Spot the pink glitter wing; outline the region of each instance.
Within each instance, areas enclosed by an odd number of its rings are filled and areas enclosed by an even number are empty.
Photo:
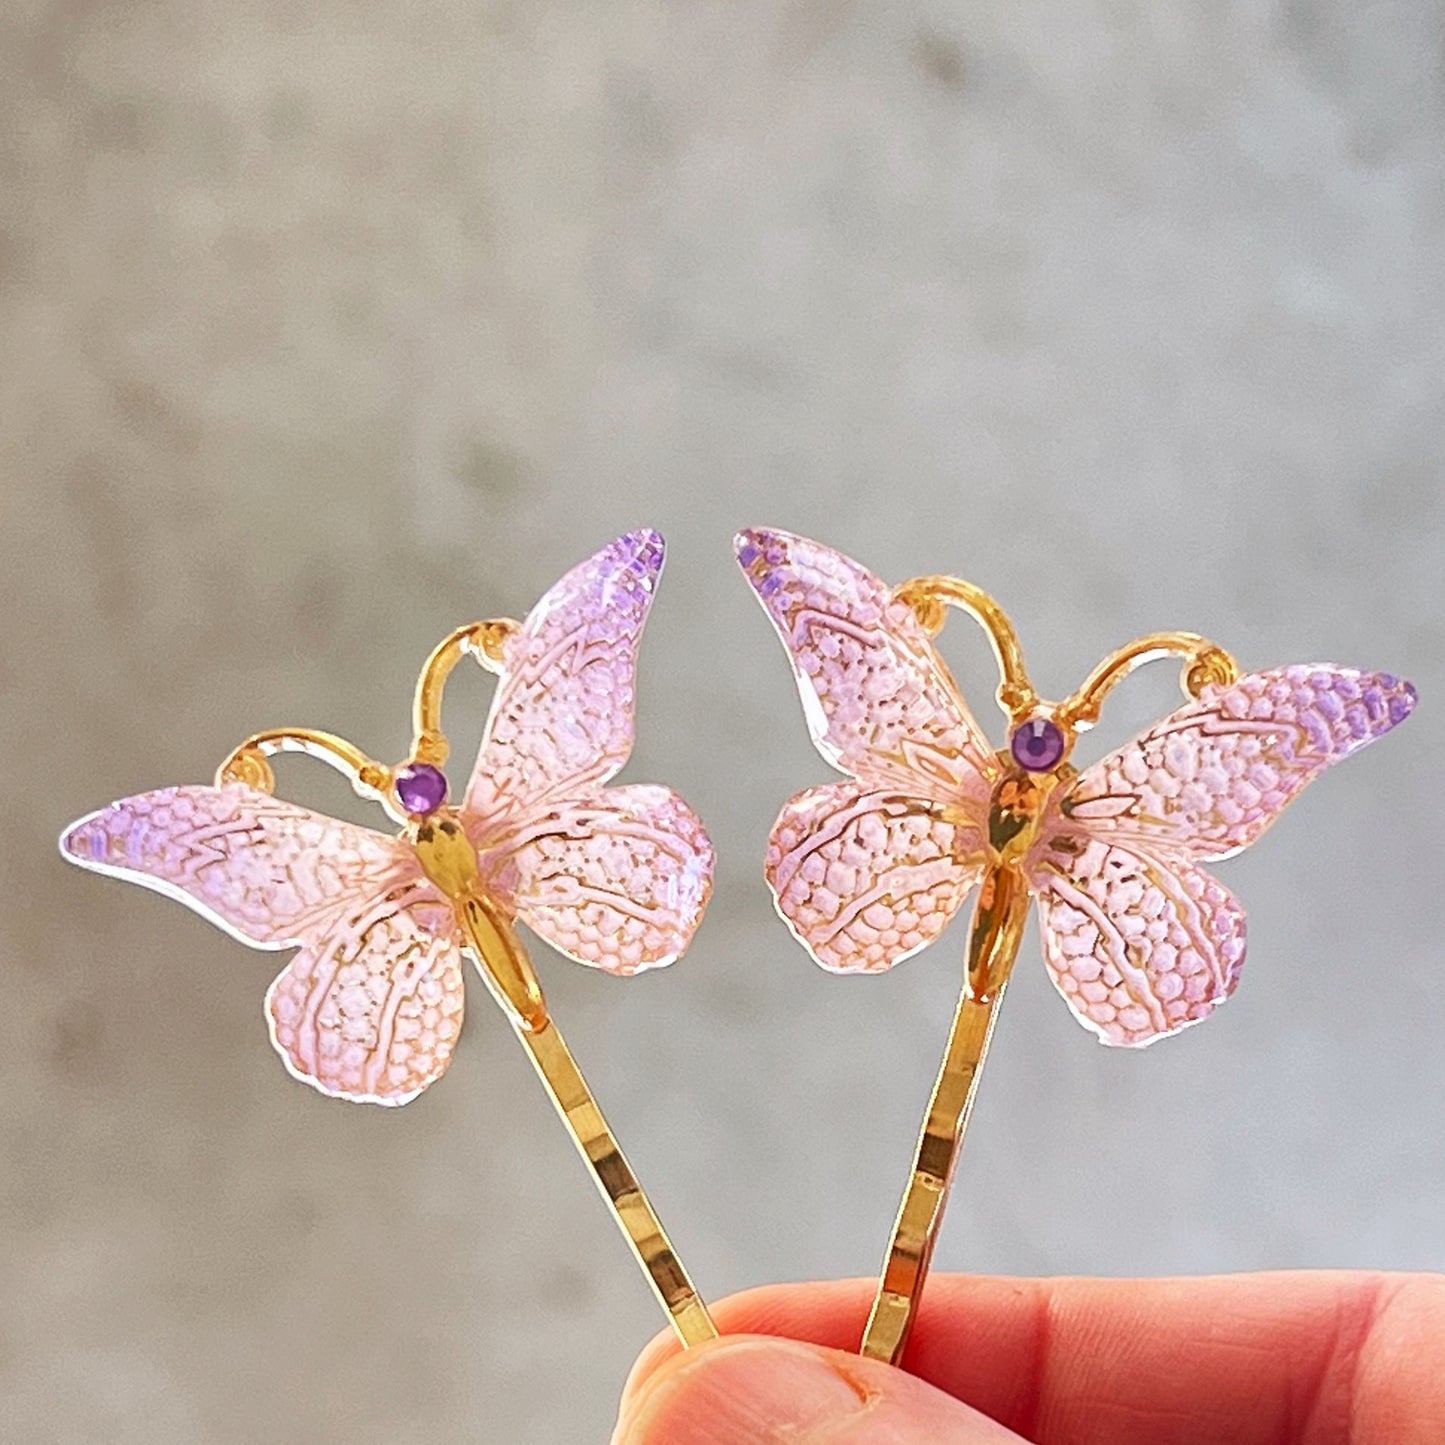
[[[266,994],[272,1040],[292,1073],[330,1096],[386,1104],[405,1104],[445,1070],[462,1018],[462,979],[452,911],[420,877],[414,856],[400,840],[307,810],[240,784],[168,788],[122,800],[74,824],[61,838],[63,854],[88,869],[129,879],[180,900],[246,944],[267,949],[302,946]]]
[[[623,975],[670,963],[684,951],[699,922],[711,888],[714,851],[699,819],[675,793],[656,786],[601,787],[625,763],[633,744],[636,655],[663,561],[663,539],[647,530],[625,535],[574,569],[548,592],[507,644],[503,672],[466,800],[467,821],[490,893],[543,938],[575,960]]]
[[[1137,848],[1101,840],[1085,830],[1052,833],[1032,861],[1030,880],[1037,897],[1045,962],[1056,987],[1082,1023],[1107,1044],[1140,1047],[1201,1021],[1235,989],[1245,955],[1245,916],[1229,890],[1183,856],[1159,859]]]
[[[507,644],[500,681],[463,807],[474,818],[493,821],[539,808],[611,778],[627,760],[633,744],[637,650],[664,559],[663,539],[654,531],[642,530],[619,538],[568,573],[541,600]]]
[[[780,914],[816,962],[835,972],[880,972],[925,947],[943,930],[981,874],[988,800],[997,765],[941,658],[913,613],[882,581],[855,561],[817,542],[773,530],[753,529],[738,534],[738,561],[789,652],[812,739],[826,760],[858,781],[810,789],[784,806],[770,837],[764,872]]]
[[[1029,878],[1038,895],[1045,957],[1051,976],[1081,1021],[1109,1044],[1142,1045],[1199,1021],[1235,989],[1245,952],[1245,918],[1237,899],[1193,861],[1226,858],[1254,841],[1313,777],[1402,722],[1416,702],[1414,687],[1388,675],[1316,664],[1251,673],[1226,686],[1215,686],[1133,741],[1082,772],[1051,808],[1028,860]]]
[[[1083,771],[1061,799],[1060,814],[1069,821],[1088,824],[1094,836],[1212,859],[1225,858],[1256,840],[1303,787],[1331,764],[1359,750],[1404,720],[1416,704],[1416,689],[1392,676],[1327,665],[1285,667],[1246,675],[1230,686],[1208,686],[1201,696],[1119,750]]]
[[[851,781],[806,790],[786,804],[770,836],[764,872],[780,913],[795,936],[821,966],[836,972],[879,972],[927,946],[942,932],[982,872],[981,838],[976,824],[949,817],[949,809],[925,800],[869,790]]]
[[[485,848],[480,859],[489,892],[514,910],[517,917],[558,950],[577,961],[624,975],[671,963],[685,950],[699,923],[710,893],[714,858],[712,845],[698,816],[670,789],[649,784],[586,791],[530,818]]]
[[[237,783],[223,787],[187,786],[168,788],[123,799],[74,823],[60,838],[63,855],[89,870],[130,880],[175,898],[248,945],[272,949],[292,946],[325,932],[348,910],[417,874],[415,860],[396,838],[315,813]]]
[[[789,653],[814,744],[830,764],[881,792],[929,798],[953,806],[969,805],[978,818],[986,816],[990,783],[997,771],[994,752],[975,725],[947,668],[909,606],[895,599],[882,580],[840,552],[808,539],[773,530],[748,529],[736,537],[737,559]]]
[[[265,999],[271,1038],[291,1073],[327,1095],[357,1102],[399,1106],[412,1100],[447,1069],[462,1024],[464,1001],[463,975],[452,910],[428,885],[410,883],[347,914],[329,933],[303,948],[273,982]]]

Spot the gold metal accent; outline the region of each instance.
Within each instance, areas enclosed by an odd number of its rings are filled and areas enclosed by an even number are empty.
[[[1055,721],[1069,733],[1086,730],[1096,723],[1104,697],[1136,667],[1171,654],[1183,658],[1182,684],[1187,696],[1197,698],[1207,683],[1227,685],[1238,679],[1241,670],[1231,654],[1200,634],[1181,631],[1148,634],[1120,649],[1098,665],[1075,694],[1052,710]],[[1013,725],[1043,706],[1030,681],[1016,632],[1002,607],[978,586],[961,579],[943,576],[913,578],[896,588],[894,594],[909,605],[929,635],[937,635],[945,621],[947,605],[965,611],[980,624],[988,636],[1001,671],[997,699]]]
[[[549,1016],[546,1001],[530,958],[510,922],[480,890],[475,890],[457,904],[460,924],[478,956],[487,960],[488,983],[503,1006],[515,1029],[534,1032],[547,1027]]]
[[[964,987],[918,1144],[913,1170],[899,1210],[880,1283],[865,1330],[861,1353],[893,1364],[901,1361],[926,1276],[952,1179],[972,1111],[979,1082],[1006,985],[1002,981],[985,1000],[972,997]]]
[[[272,729],[252,735],[235,748],[217,769],[216,783],[239,782],[269,793],[274,792],[276,777],[267,759],[280,752],[300,752],[318,759],[346,775],[359,795],[382,803],[395,820],[405,821],[406,815],[394,794],[394,769],[375,761],[350,742],[334,734],[307,728]],[[412,758],[441,767],[449,755],[449,745],[441,727],[441,707],[446,680],[463,656],[472,655],[487,671],[500,672],[506,643],[520,625],[509,618],[476,622],[456,630],[433,650],[423,667],[416,688],[413,707],[414,736]]]
[[[1191,632],[1160,632],[1144,636],[1117,651],[1098,665],[1075,694],[1058,707],[1056,718],[1060,725],[1072,730],[1086,730],[1096,723],[1104,699],[1127,675],[1143,664],[1168,656],[1179,656],[1183,662],[1181,685],[1187,697],[1198,698],[1204,687],[1210,683],[1228,685],[1240,677],[1240,667],[1232,655],[1205,637]]]
[[[1030,714],[1038,705],[1039,699],[1030,681],[1016,633],[1009,618],[996,601],[976,585],[957,578],[942,576],[913,578],[895,589],[895,595],[910,605],[924,628],[933,636],[943,627],[946,606],[952,605],[972,616],[988,635],[999,666],[1001,680],[996,694],[1000,705],[1013,723]]]
[[[1156,632],[1127,645],[1096,667],[1079,690],[1061,705],[1041,701],[1031,684],[1014,628],[999,604],[973,584],[951,577],[922,577],[902,584],[894,594],[909,604],[930,636],[941,631],[949,604],[969,613],[988,634],[1001,672],[997,697],[1013,727],[1036,711],[1051,716],[1063,730],[1067,745],[1058,765],[1048,773],[1027,773],[1004,751],[997,756],[1001,771],[993,792],[986,829],[988,853],[969,938],[966,977],[861,1346],[862,1354],[896,1364],[901,1361],[926,1279],[944,1207],[970,1118],[1000,1005],[1019,949],[1032,897],[1023,865],[1050,795],[1075,775],[1065,760],[1075,734],[1094,725],[1106,695],[1136,667],[1162,656],[1181,656],[1185,694],[1197,698],[1207,684],[1231,684],[1241,673],[1234,657],[1207,639],[1191,632]]]
[[[455,813],[448,809],[414,824],[411,830],[413,845],[424,872],[453,904],[459,928],[470,942],[489,986],[517,1029],[531,1031],[545,1027],[548,1018],[545,1000],[532,963],[513,927],[480,886],[476,849]]]
[[[414,737],[412,753],[416,759],[439,766],[446,762],[449,750],[441,725],[441,706],[446,681],[463,656],[471,656],[482,666],[495,674],[502,669],[506,641],[521,625],[512,619],[494,619],[472,623],[453,632],[434,649],[424,664],[414,695],[413,714]]]
[[[636,1258],[644,1270],[682,1345],[688,1347],[716,1338],[718,1333],[705,1305],[683,1267],[554,1022],[549,1019],[539,1030],[516,1030],[536,1070]]]
[[[512,922],[482,886],[476,850],[455,810],[442,809],[423,819],[408,820],[394,792],[394,770],[371,759],[343,738],[309,729],[280,729],[254,734],[233,750],[217,771],[216,783],[240,782],[270,793],[276,783],[268,758],[278,752],[297,751],[316,757],[347,775],[358,793],[380,801],[396,819],[408,822],[407,835],[424,872],[452,904],[457,925],[485,983],[521,1040],[557,1111],[684,1346],[699,1344],[718,1335],[706,1306],[685,1271],[553,1020],[529,955]],[[428,656],[415,690],[413,758],[439,767],[448,758],[448,743],[440,725],[445,681],[460,660],[469,654],[491,672],[503,671],[506,645],[520,624],[505,618],[474,623],[451,634]]]
[[[251,735],[233,750],[216,770],[216,786],[237,781],[268,793],[274,792],[275,778],[268,759],[278,753],[299,752],[324,762],[347,777],[358,794],[368,799],[381,801],[395,817],[402,817],[392,802],[392,770],[371,758],[345,739],[331,733],[305,728],[267,730]]]
[[[1017,863],[991,868],[982,880],[967,952],[966,994],[969,1002],[988,1003],[1001,993],[1014,963],[1022,938],[1031,899],[1027,882],[1021,867]]]
[[[705,1306],[686,1273],[552,1018],[531,962],[517,931],[480,887],[475,850],[456,816],[449,812],[415,825],[411,833],[425,873],[452,901],[456,917],[480,973],[508,1017],[614,1217],[684,1346],[715,1338],[717,1332]]]
[[[880,1282],[862,1344],[862,1353],[895,1364],[901,1360],[928,1270],[957,1160],[962,1148],[997,1015],[1023,935],[1031,900],[1023,865],[1049,797],[1061,780],[1059,776],[1025,774],[1000,754],[1004,770],[991,799],[987,829],[988,856],[969,936],[966,974],[945,1053],[920,1136],[913,1169],[898,1214]]]

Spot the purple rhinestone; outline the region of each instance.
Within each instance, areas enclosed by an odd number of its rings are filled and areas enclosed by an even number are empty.
[[[1066,740],[1062,729],[1051,718],[1038,716],[1021,723],[1013,732],[1010,739],[1010,750],[1015,761],[1026,770],[1043,772],[1052,769],[1062,758],[1066,750]]]
[[[433,812],[445,802],[448,791],[447,781],[443,773],[433,765],[422,762],[412,762],[398,769],[394,779],[396,792],[404,810],[411,816],[424,816]]]

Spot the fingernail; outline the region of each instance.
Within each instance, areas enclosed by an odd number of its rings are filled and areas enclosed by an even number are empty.
[[[785,1441],[792,1445],[826,1441],[833,1445],[885,1438],[896,1445],[963,1445],[967,1442],[1017,1442],[1018,1437],[913,1377],[873,1361],[791,1341],[733,1337],[705,1345],[666,1363],[625,1405],[611,1445],[759,1445]]]

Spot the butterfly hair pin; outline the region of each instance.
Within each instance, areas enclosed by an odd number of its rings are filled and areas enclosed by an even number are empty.
[[[1245,956],[1245,916],[1239,901],[1200,864],[1229,857],[1254,841],[1313,777],[1401,723],[1416,704],[1415,688],[1393,676],[1330,665],[1291,666],[1244,674],[1227,651],[1191,632],[1142,637],[1099,664],[1075,694],[1059,704],[1040,699],[1030,683],[1014,629],[998,604],[970,582],[927,576],[891,589],[860,564],[822,544],[778,531],[754,528],[736,538],[738,561],[790,654],[810,732],[819,751],[847,780],[809,789],[785,804],[770,837],[764,870],[781,917],[818,964],[840,973],[881,972],[933,942],[977,886],[964,986],[864,1338],[863,1354],[897,1363],[906,1344],[1000,1004],[1032,901],[1037,901],[1046,970],[1078,1021],[1106,1044],[1139,1048],[1202,1021],[1234,991]],[[1106,695],[1136,666],[1167,655],[1182,658],[1185,705],[1129,743],[1080,771],[1068,761],[1076,736],[1094,725]],[[977,725],[933,642],[951,605],[968,613],[987,631],[1000,666],[999,702],[1008,719],[1007,746],[995,751]]]
[[[716,1330],[552,1019],[516,921],[574,960],[623,976],[673,962],[687,947],[710,896],[714,852],[700,819],[671,789],[650,785],[605,786],[632,751],[636,652],[663,562],[663,539],[649,530],[623,536],[571,571],[544,596],[525,621],[481,621],[453,632],[429,656],[416,687],[412,755],[396,768],[379,764],[342,738],[308,729],[269,730],[248,738],[221,764],[214,784],[166,788],[118,801],[70,826],[60,839],[63,855],[85,868],[134,881],[179,900],[241,941],[259,949],[298,949],[265,995],[270,1037],[290,1073],[333,1098],[395,1106],[415,1098],[445,1072],[462,1025],[466,955],[509,1019],[684,1345],[711,1338]],[[440,706],[447,677],[465,655],[500,676],[479,754],[462,800],[449,806]],[[269,756],[300,750],[333,766],[402,826],[398,835],[357,826],[279,800]]]

